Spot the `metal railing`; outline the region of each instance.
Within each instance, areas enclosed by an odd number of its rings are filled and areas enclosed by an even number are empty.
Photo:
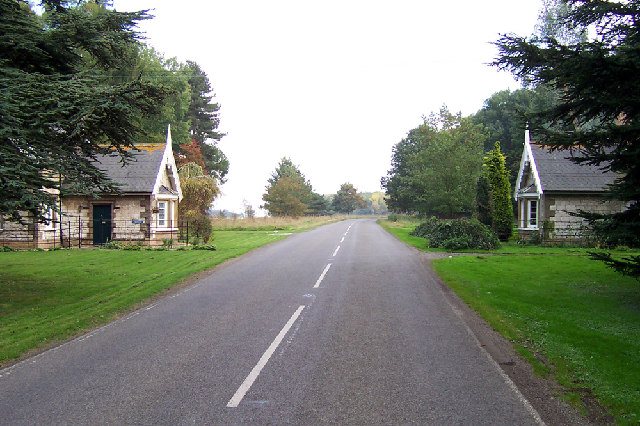
[[[160,221],[103,219],[95,220],[79,216],[67,216],[58,221],[53,221],[48,224],[32,224],[23,225],[15,223],[4,222],[0,232],[0,246],[6,246],[25,249],[42,248],[70,247],[83,248],[104,245],[108,243],[118,242],[124,245],[138,245],[155,247],[189,245],[202,240],[199,236],[193,234],[194,228],[188,220],[172,221],[168,220]]]

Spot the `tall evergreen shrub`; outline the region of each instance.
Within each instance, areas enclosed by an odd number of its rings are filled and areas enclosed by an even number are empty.
[[[508,177],[509,173],[505,165],[505,157],[501,152],[500,147],[500,143],[496,142],[493,148],[485,159],[485,170],[487,178],[489,182],[490,194],[490,203],[492,222],[492,228],[501,241],[506,241],[511,236],[514,217],[511,199],[511,186]]]

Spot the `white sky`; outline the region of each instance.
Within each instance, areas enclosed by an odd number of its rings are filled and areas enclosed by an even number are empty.
[[[446,104],[450,110],[468,115],[481,108],[484,100],[497,91],[520,87],[510,75],[487,65],[498,55],[493,43],[500,33],[532,34],[542,0],[451,0],[447,1],[409,0],[382,1],[368,0],[206,0],[114,0],[117,11],[151,9],[155,18],[140,25],[149,44],[166,56],[197,62],[208,75],[221,107],[221,131],[229,134],[218,144],[231,161],[228,181],[222,188],[223,196],[214,202],[214,207],[240,212],[245,198],[256,208],[261,205],[268,178],[283,156],[290,157],[310,181],[315,191],[324,194],[335,193],[343,182],[351,182],[361,192],[380,190],[380,179],[390,167],[392,147],[422,122],[422,117]]]

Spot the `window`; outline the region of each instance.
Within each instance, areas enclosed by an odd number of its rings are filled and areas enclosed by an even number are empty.
[[[536,228],[538,224],[538,200],[529,200],[528,216],[528,220],[527,227],[532,228]]]
[[[165,201],[159,201],[158,204],[158,217],[157,226],[162,227],[166,227],[167,225],[167,202]]]
[[[47,230],[53,230],[55,227],[55,223],[56,217],[55,212],[50,207],[45,213],[44,215],[46,220],[44,223],[44,229]]]

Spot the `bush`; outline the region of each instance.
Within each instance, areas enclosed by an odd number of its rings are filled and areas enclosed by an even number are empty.
[[[105,249],[112,249],[119,250],[123,248],[123,244],[120,242],[111,240],[104,244],[105,245],[100,246],[100,248]]]
[[[192,246],[192,250],[206,250],[213,251],[217,250],[217,247],[215,245],[211,244],[204,244],[200,245],[196,245]]]
[[[428,238],[426,236],[434,232],[438,224],[439,220],[434,217],[430,217],[423,222],[414,229],[410,234],[411,235],[424,238]]]
[[[449,250],[474,249],[496,249],[499,245],[499,240],[495,233],[488,227],[479,222],[477,219],[463,219],[441,220],[435,218],[431,218],[421,224],[410,234],[428,239],[428,247],[441,248]]]
[[[200,238],[206,243],[208,243],[211,237],[213,230],[210,217],[205,214],[188,212],[183,216],[188,222],[188,226],[189,238],[193,237]]]
[[[400,216],[401,215],[395,214],[389,214],[387,218],[390,222],[397,222],[399,220]]]
[[[142,245],[140,244],[126,244],[122,246],[123,251],[124,250],[131,251],[139,251],[142,249]]]
[[[8,246],[0,246],[0,252],[10,252],[17,251],[13,248]]]

